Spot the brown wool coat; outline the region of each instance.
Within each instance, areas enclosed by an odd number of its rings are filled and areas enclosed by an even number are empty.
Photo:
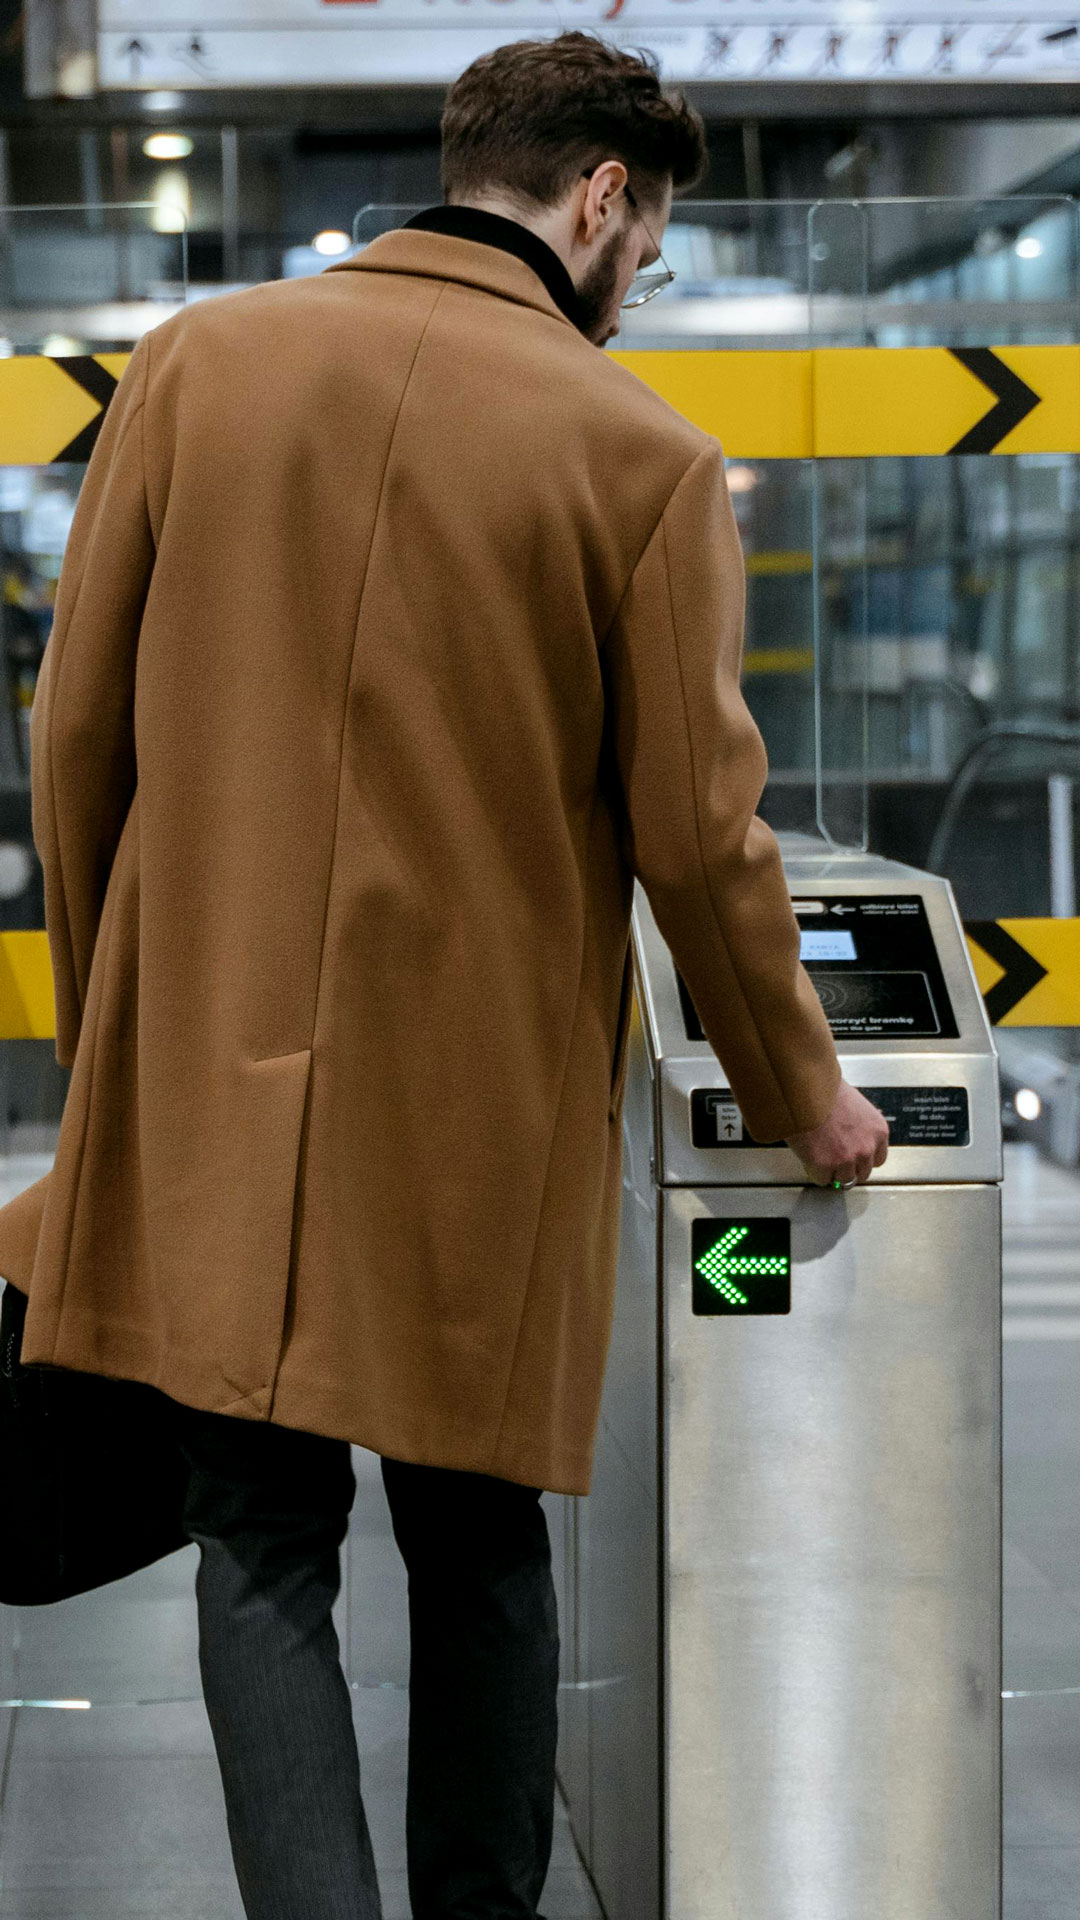
[[[719,447],[581,337],[521,260],[455,236],[397,230],[325,274],[202,302],[157,328],[138,347],[112,404],[80,497],[32,717],[32,802],[57,1000],[57,1059],[72,1070],[53,1172],[0,1211],[0,1272],[30,1295],[22,1359],[150,1382],[187,1405],[343,1437],[385,1454],[577,1493],[588,1491],[613,1298],[632,875],[640,876],[753,1131],[772,1138],[822,1120],[840,1073],[828,1030],[797,956],[797,935],[772,834],[753,816],[766,773],[763,746],[738,692],[744,577]]]

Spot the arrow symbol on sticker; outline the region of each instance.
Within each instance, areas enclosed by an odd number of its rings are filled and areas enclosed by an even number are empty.
[[[981,417],[965,435],[947,451],[951,454],[990,453],[1040,403],[1041,397],[1024,381],[991,349],[983,347],[947,349],[951,354],[994,395],[997,404]]]
[[[746,1226],[735,1226],[728,1229],[716,1243],[694,1263],[697,1270],[731,1305],[747,1306],[750,1298],[734,1282],[734,1276],[742,1278],[786,1275],[790,1267],[787,1256],[734,1256],[733,1249],[746,1238],[749,1230]]]

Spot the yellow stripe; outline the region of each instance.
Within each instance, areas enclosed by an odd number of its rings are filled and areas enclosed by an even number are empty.
[[[54,1039],[56,1030],[54,990],[47,936],[44,930],[17,930],[0,933],[0,1039],[27,1038]]]
[[[737,351],[627,351],[612,355],[702,429],[720,439],[728,456],[743,459],[860,457],[944,454],[995,408],[995,395],[944,347]],[[96,402],[64,372],[62,359],[17,355],[0,362],[0,464],[36,465],[55,461],[79,432],[101,414]],[[1039,402],[993,449],[994,453],[1080,452],[1080,345],[992,347],[991,351],[1039,395]],[[124,352],[94,356],[117,379],[131,357]]]
[[[772,649],[751,649],[746,652],[743,662],[744,674],[764,674],[799,673],[812,671],[814,666],[814,648],[776,648]]]
[[[1006,1017],[1001,1025],[1060,1027],[1080,1025],[1080,919],[1023,918],[1002,920],[999,924],[1047,970],[1047,974]],[[54,989],[47,935],[43,929],[0,932],[0,1040],[19,1038],[55,1039]],[[809,671],[813,665],[812,649],[753,650],[746,655],[744,666],[747,672]],[[1002,976],[1002,970],[971,937],[969,948],[981,993],[987,993]]]
[[[810,457],[813,451],[811,353],[804,351],[699,351],[623,351],[612,355],[701,429],[721,440],[728,455],[756,459]]]
[[[791,575],[809,574],[813,568],[813,554],[807,550],[764,550],[748,555],[746,561],[747,575],[760,576]]]
[[[747,351],[626,352],[612,355],[699,427],[721,440],[727,456],[742,459],[943,455],[996,407],[995,395],[944,347]],[[1080,345],[991,348],[993,352],[1040,396],[1039,403],[994,447],[993,452],[1080,452]]]

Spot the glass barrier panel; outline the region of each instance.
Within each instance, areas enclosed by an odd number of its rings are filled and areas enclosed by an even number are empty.
[[[1039,397],[1041,363],[1008,356],[1008,348],[1073,348],[1080,340],[1080,208],[1066,196],[824,203],[809,213],[815,344],[941,350],[942,378],[984,380],[986,417],[1004,407],[979,449],[928,455],[880,457],[864,462],[868,759],[874,848],[946,873],[967,922],[1033,916],[1076,920],[1076,785],[1080,770],[1080,456],[1069,450],[993,452]],[[998,1027],[1005,1133],[1003,1330],[1004,1696],[1007,1808],[1014,1819],[1022,1781],[1053,1765],[1080,1723],[1080,1530],[1071,1493],[1080,1463],[1077,1383],[1080,1334],[1080,1042],[1077,1027],[1045,1028]],[[832,696],[836,665],[821,648],[818,674],[826,701]],[[1044,1808],[1032,1813],[1032,1837],[1046,1828]],[[1027,399],[1009,371],[1033,382]]]
[[[862,687],[866,757],[879,814],[897,792],[909,834],[908,857],[927,859],[933,837],[922,830],[959,760],[990,723],[1058,719],[1076,710],[1078,670],[1076,571],[1077,455],[1066,451],[995,453],[973,450],[819,462],[820,572],[827,583],[836,516],[822,496],[835,490],[862,519],[864,619]],[[1000,396],[979,378],[998,379],[1010,405],[1018,392],[994,347],[1071,345],[1080,338],[1078,206],[1062,195],[978,199],[831,201],[816,204],[807,215],[815,347],[940,348],[954,359],[952,379],[971,384],[976,421],[981,393],[988,415]],[[819,603],[822,637],[817,664],[822,759],[818,775],[827,832],[831,763],[852,762],[844,741],[830,752],[830,733],[845,725],[845,638],[829,633],[833,593]],[[1006,436],[1007,416],[993,432]]]
[[[41,660],[51,627],[56,583],[87,458],[51,458],[50,434],[60,454],[85,422],[89,395],[106,403],[119,367],[100,364],[94,357],[128,352],[147,330],[181,309],[187,297],[185,210],[153,203],[0,208],[0,359],[39,354],[71,362],[73,420],[62,387],[43,390],[40,458],[31,465],[0,461],[0,649],[5,697],[0,703],[0,930],[44,927],[42,873],[31,838],[29,720]],[[192,1586],[198,1551],[194,1546],[106,1589],[43,1608],[0,1608],[0,1714],[12,1703],[94,1704],[200,1697]],[[56,1063],[54,1040],[4,1039],[0,1041],[0,1203],[49,1171],[70,1074]]]
[[[747,597],[744,691],[769,752],[770,772],[761,812],[775,827],[853,843],[864,836],[865,741],[862,727],[865,651],[860,649],[865,617],[864,560],[865,487],[859,475],[845,485],[819,485],[813,460],[747,457],[736,450],[727,459],[728,482],[746,561]],[[663,241],[664,258],[677,274],[673,283],[645,305],[624,312],[615,351],[806,353],[813,337],[806,201],[688,201],[677,202]],[[366,205],[353,222],[353,243],[360,248],[421,210],[415,205]],[[819,803],[819,735],[824,725],[833,798],[824,810]],[[818,701],[816,650],[833,663],[831,707]]]

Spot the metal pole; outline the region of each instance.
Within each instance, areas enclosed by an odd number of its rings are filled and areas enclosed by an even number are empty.
[[[10,243],[11,233],[11,221],[9,211],[13,198],[11,186],[10,155],[8,131],[5,129],[0,132],[0,239],[6,244]]]
[[[132,279],[130,214],[125,203],[130,200],[129,152],[127,129],[114,126],[109,133],[113,200],[118,203],[117,268],[117,298],[122,301],[133,298]]]
[[[36,98],[63,96],[78,98],[90,97],[97,92],[96,52],[97,12],[95,0],[24,0],[24,82],[28,97]]]
[[[1070,775],[1054,774],[1048,778],[1048,800],[1051,916],[1059,918],[1076,917],[1077,905],[1073,818],[1074,781]]]
[[[746,198],[750,201],[763,201],[766,197],[761,147],[760,128],[758,122],[744,122],[742,129],[742,142]]]
[[[233,126],[223,126],[221,130],[223,278],[226,284],[235,284],[241,280],[238,130]]]
[[[104,232],[105,222],[97,130],[93,127],[79,131],[78,142],[80,181],[82,199],[87,212],[87,225],[91,231]]]

